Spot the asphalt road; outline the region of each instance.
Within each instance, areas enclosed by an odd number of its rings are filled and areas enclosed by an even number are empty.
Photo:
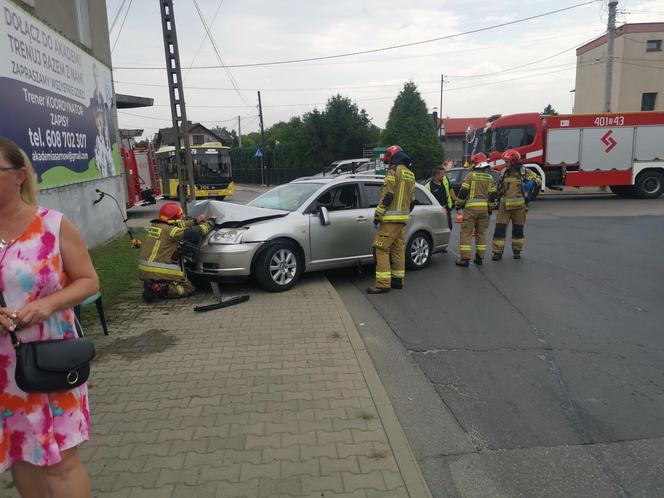
[[[434,496],[664,496],[664,231],[664,198],[653,201],[619,199],[610,195],[578,196],[548,195],[536,200],[529,214],[523,259],[515,261],[507,249],[505,260],[462,269],[452,265],[458,247],[458,226],[449,255],[436,255],[429,269],[407,274],[405,290],[368,297],[362,291],[371,283],[372,271],[360,276],[354,270],[328,274],[355,320],[388,391]]]

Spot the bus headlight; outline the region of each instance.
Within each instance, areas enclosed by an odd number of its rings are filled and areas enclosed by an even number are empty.
[[[243,237],[246,229],[221,229],[214,232],[209,239],[208,243],[212,245],[225,244],[236,244],[241,243]]]

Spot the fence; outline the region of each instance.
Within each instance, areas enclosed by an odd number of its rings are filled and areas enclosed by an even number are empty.
[[[265,168],[265,176],[264,180],[267,185],[277,185],[289,182],[298,178],[309,176],[320,173],[320,169],[316,168],[270,168]],[[233,181],[237,183],[254,184],[263,184],[263,179],[261,173],[260,168],[239,168],[233,167]]]

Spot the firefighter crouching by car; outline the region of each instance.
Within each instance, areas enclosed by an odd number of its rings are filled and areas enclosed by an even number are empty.
[[[496,261],[501,259],[504,250],[507,226],[512,221],[512,247],[514,259],[519,259],[525,240],[524,229],[529,198],[532,188],[540,188],[541,180],[539,176],[522,165],[520,153],[513,148],[504,152],[502,157],[506,164],[498,182],[498,193],[500,197],[500,201],[493,239],[493,253],[492,260]]]
[[[177,203],[171,202],[164,204],[159,211],[159,218],[151,221],[151,226],[141,252],[139,262],[139,277],[144,283],[143,299],[148,303],[157,298],[175,298],[186,297],[194,291],[194,287],[187,278],[179,251],[179,245],[181,241],[198,244],[214,225],[214,218],[208,219],[206,215],[201,215],[195,220],[184,220],[184,213]]]
[[[405,275],[405,228],[414,205],[415,177],[408,167],[411,163],[410,159],[398,145],[394,145],[385,150],[383,162],[389,166],[381,192],[381,199],[375,211],[374,220],[374,227],[378,229],[374,243],[374,248],[376,256],[376,275],[375,286],[367,288],[367,294],[377,294],[389,292],[390,288],[401,289]]]
[[[466,176],[457,196],[456,207],[463,208],[463,219],[460,234],[460,257],[454,262],[458,266],[468,267],[472,252],[472,240],[474,231],[476,240],[474,263],[481,266],[487,248],[486,243],[486,232],[489,226],[489,220],[492,207],[497,199],[497,191],[492,177],[487,171],[489,166],[487,158],[483,153],[477,153],[471,159],[474,167]]]

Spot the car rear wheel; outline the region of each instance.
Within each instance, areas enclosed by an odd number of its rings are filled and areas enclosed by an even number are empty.
[[[428,235],[424,232],[416,232],[409,240],[406,246],[406,267],[410,270],[419,270],[425,268],[430,263],[433,252],[433,245]]]
[[[646,199],[652,199],[660,197],[664,191],[664,176],[660,173],[656,171],[643,171],[637,176],[634,188],[638,197]]]
[[[261,286],[265,289],[272,292],[280,292],[291,289],[299,279],[303,270],[303,262],[298,250],[293,245],[286,243],[277,243],[270,246],[260,254],[255,265],[255,276]]]

